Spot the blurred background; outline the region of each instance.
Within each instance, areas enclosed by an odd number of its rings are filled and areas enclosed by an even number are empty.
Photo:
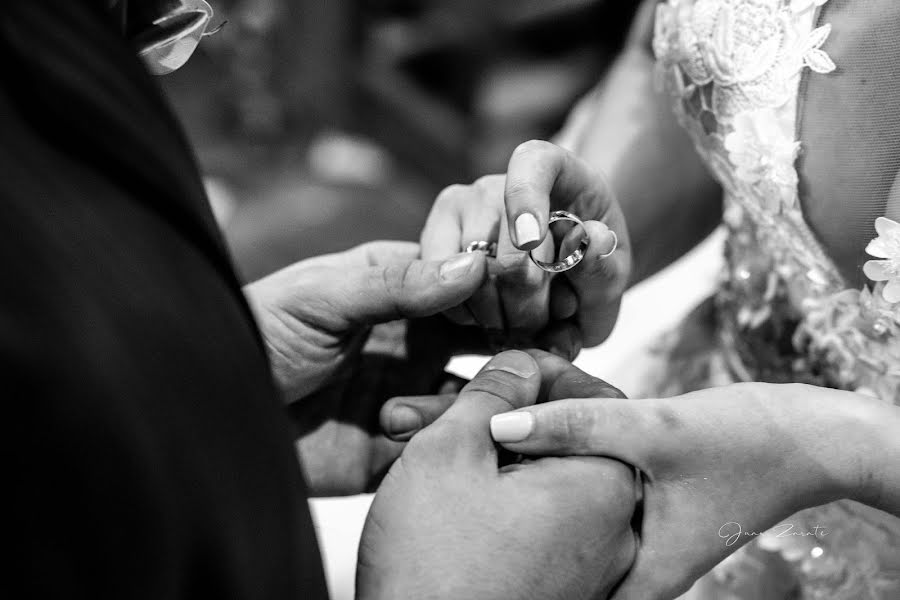
[[[214,0],[214,25],[228,21],[220,32],[207,38],[185,68],[161,80],[196,147],[213,204],[243,277],[250,281],[296,260],[379,238],[416,240],[435,196],[445,185],[470,182],[483,174],[502,172],[514,146],[530,138],[548,138],[557,131],[575,100],[598,81],[623,42],[638,1],[631,0]]]

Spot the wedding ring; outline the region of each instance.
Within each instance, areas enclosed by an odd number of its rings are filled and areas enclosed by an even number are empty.
[[[472,241],[465,249],[465,253],[471,253],[477,251],[485,252],[490,257],[496,257],[497,245],[495,242],[479,241]]]
[[[543,270],[549,272],[558,273],[567,271],[579,264],[584,257],[585,252],[589,245],[590,240],[583,222],[575,215],[566,211],[559,210],[550,213],[549,224],[551,225],[556,222],[562,220],[570,221],[581,227],[584,233],[580,241],[578,248],[560,261],[551,263],[541,261],[535,258],[532,250],[529,255],[533,263]],[[616,237],[616,246],[618,241]]]

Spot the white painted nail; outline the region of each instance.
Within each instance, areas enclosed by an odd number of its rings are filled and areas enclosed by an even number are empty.
[[[490,426],[493,439],[499,443],[512,443],[524,441],[531,434],[534,424],[534,416],[528,412],[511,412],[493,416],[490,422]]]
[[[534,215],[526,212],[520,215],[515,221],[516,241],[518,246],[540,241],[540,227],[538,222]]]

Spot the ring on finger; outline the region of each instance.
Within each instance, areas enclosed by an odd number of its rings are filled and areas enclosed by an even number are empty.
[[[490,257],[495,258],[497,253],[497,242],[479,241],[473,241],[467,245],[464,252],[469,253],[480,251],[485,253]]]

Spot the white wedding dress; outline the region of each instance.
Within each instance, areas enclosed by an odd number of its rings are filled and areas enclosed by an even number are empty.
[[[726,266],[714,298],[700,309],[658,349],[667,367],[653,377],[641,396],[666,396],[734,381],[800,382],[857,391],[900,405],[900,101],[900,3],[896,0],[667,0],[657,6],[653,46],[661,85],[671,96],[676,114],[725,192]],[[797,532],[822,532],[809,537],[762,535],[699,582],[690,595],[705,598],[900,599],[900,519],[846,500],[803,512],[789,520]],[[822,431],[840,446],[841,432]]]

